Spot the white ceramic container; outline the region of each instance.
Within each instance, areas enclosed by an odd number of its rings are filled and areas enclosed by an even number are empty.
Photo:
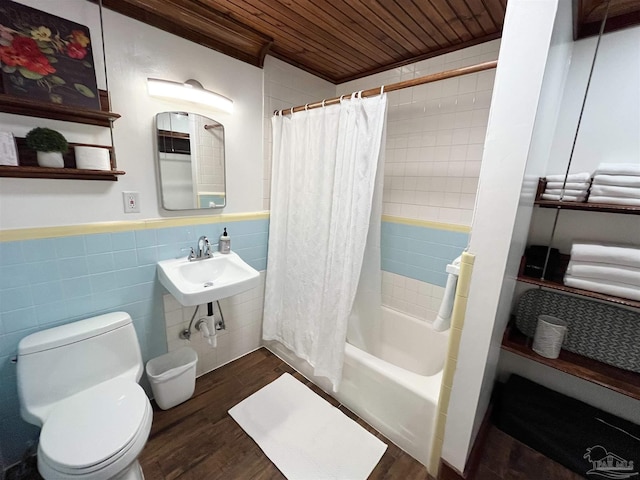
[[[109,150],[105,148],[86,146],[75,146],[74,149],[75,153],[76,165],[78,169],[101,170],[111,170]]]

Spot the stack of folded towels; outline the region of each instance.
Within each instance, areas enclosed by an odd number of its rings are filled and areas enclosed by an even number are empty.
[[[572,244],[570,260],[564,280],[565,285],[578,288],[640,301],[640,248],[613,246],[593,244]]]
[[[635,164],[600,164],[596,172],[588,202],[615,204],[636,206],[640,206],[640,163]]]
[[[542,199],[547,200],[556,200],[580,202],[584,202],[588,194],[591,181],[591,174],[587,172],[570,174],[566,175],[566,183],[565,180],[565,175],[546,175],[546,188],[542,195]]]

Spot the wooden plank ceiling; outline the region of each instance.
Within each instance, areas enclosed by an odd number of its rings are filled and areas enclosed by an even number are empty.
[[[490,40],[500,37],[506,6],[505,0],[235,0],[102,0],[106,7],[257,66],[261,66],[267,53],[334,83],[339,83],[414,61]]]
[[[103,5],[120,13],[262,68],[265,56],[269,54],[334,83],[340,83],[500,37],[505,14],[507,0],[170,0],[103,0]],[[574,34],[577,39],[597,33],[608,0],[574,0]],[[640,23],[640,0],[611,0],[607,31]]]
[[[604,31],[609,32],[640,24],[640,1],[638,0],[608,0],[573,0],[579,2],[576,11],[574,26],[574,38],[579,39],[598,34],[609,3],[607,18]]]

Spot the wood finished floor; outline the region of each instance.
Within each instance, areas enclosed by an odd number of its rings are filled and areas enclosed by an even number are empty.
[[[202,480],[206,479],[243,480],[286,479],[263,453],[257,445],[236,423],[227,413],[231,407],[277,378],[284,372],[290,373],[332,404],[338,407],[338,402],[326,394],[267,350],[262,348],[231,363],[199,378],[193,398],[181,405],[167,411],[156,409],[149,440],[139,459],[147,480]],[[344,407],[339,407],[342,411],[387,444],[388,448],[369,478],[373,480],[391,479],[404,480],[425,480],[429,478],[425,467],[393,444]]]
[[[291,374],[335,406],[339,403],[323,392],[267,350],[263,348],[199,378],[193,398],[181,405],[164,412],[154,405],[154,417],[150,438],[140,457],[146,480],[192,479],[197,480],[217,479],[232,480],[268,480],[285,478],[267,458],[253,441],[227,413],[231,407],[286,372]],[[482,450],[481,461],[476,475],[466,480],[578,480],[582,478],[491,425]],[[428,480],[425,467],[391,443],[344,407],[340,409],[387,444],[388,449],[370,476],[370,480]],[[6,480],[42,480],[36,469],[34,456],[26,464],[14,466],[7,473]]]
[[[579,480],[584,478],[569,470],[503,432],[496,427],[491,425],[483,449],[482,459],[478,470],[473,480]]]

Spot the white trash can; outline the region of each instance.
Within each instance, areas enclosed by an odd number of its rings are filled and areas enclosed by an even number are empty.
[[[191,398],[195,389],[196,365],[198,359],[196,351],[189,347],[183,347],[150,360],[146,365],[146,371],[156,402],[161,409],[167,410]]]

